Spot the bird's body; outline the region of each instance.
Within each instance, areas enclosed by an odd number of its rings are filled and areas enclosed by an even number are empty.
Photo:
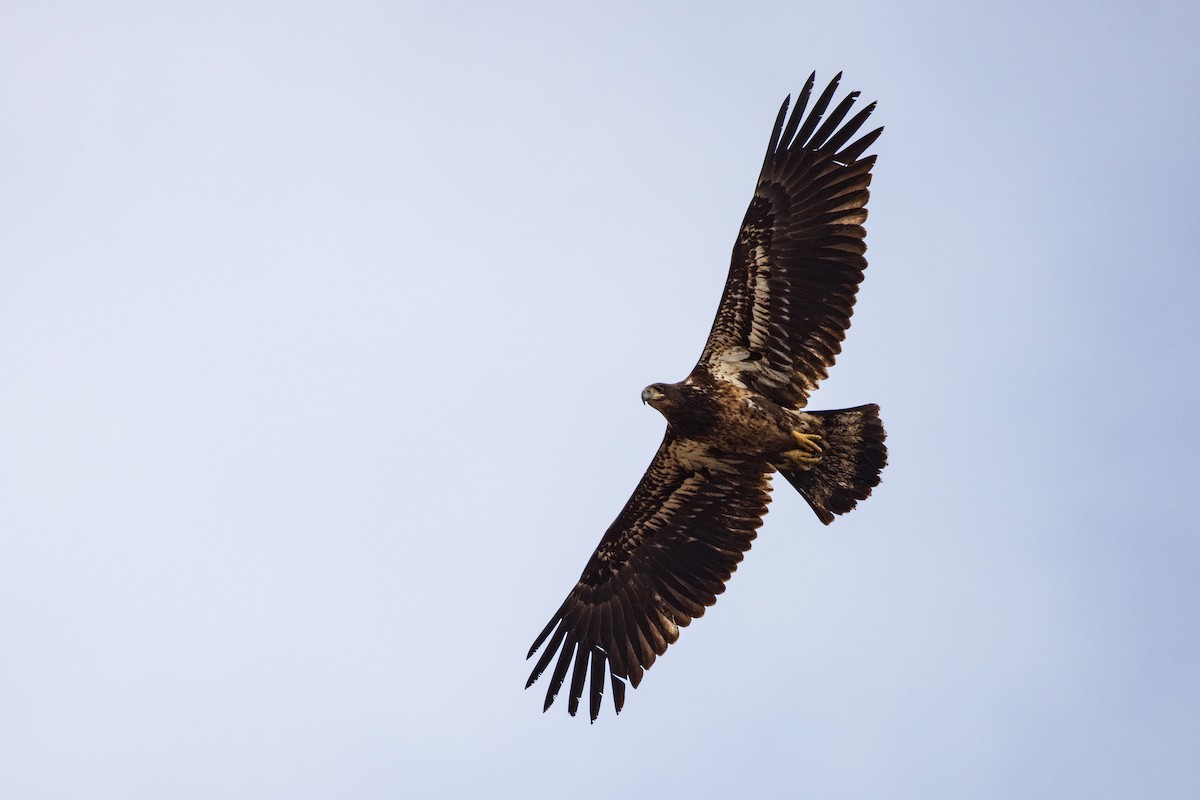
[[[530,649],[529,656],[546,645],[529,678],[528,687],[555,661],[544,705],[547,709],[571,673],[568,711],[575,715],[587,683],[591,720],[597,719],[607,677],[618,713],[623,706],[626,680],[636,687],[644,673],[679,635],[679,630],[711,606],[754,539],[768,505],[772,474],[778,472],[797,489],[826,525],[870,494],[886,462],[885,434],[875,404],[836,411],[805,411],[807,399],[837,355],[866,265],[863,223],[874,156],[861,157],[882,128],[851,141],[874,105],[847,119],[858,93],[850,93],[823,119],[837,87],[839,74],[805,115],[815,76],[810,77],[789,119],[787,100],[779,113],[753,198],[736,241],[730,271],[714,324],[699,362],[685,381],[647,386],[641,398],[663,414],[669,424],[661,446],[634,493],[601,540],[572,591]]]
[[[812,415],[784,408],[766,397],[725,381],[706,379],[702,376],[674,384],[654,384],[643,393],[643,400],[662,413],[676,436],[695,441],[715,458],[746,458],[773,462],[784,453],[798,448],[794,433],[813,434],[820,425]]]

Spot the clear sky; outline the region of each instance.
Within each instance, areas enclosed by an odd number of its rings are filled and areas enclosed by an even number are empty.
[[[3,3],[0,15],[0,795],[13,798],[790,797],[839,798],[1175,798],[1200,796],[1200,515],[1197,511],[1200,308],[1200,14],[1195,3],[605,3]],[[616,718],[608,705],[594,726],[524,690],[527,647],[561,601],[653,454],[665,423],[637,399],[646,383],[682,379],[700,353],[779,102],[814,70],[880,103],[866,279],[843,355],[812,408],[881,403],[892,457],[876,495],[827,529],[782,481],[758,541],[719,602],[656,664]]]

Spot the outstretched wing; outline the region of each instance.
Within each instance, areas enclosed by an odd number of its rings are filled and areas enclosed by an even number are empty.
[[[857,289],[866,267],[863,225],[874,156],[860,157],[882,132],[882,127],[853,139],[874,108],[873,102],[847,120],[859,93],[851,91],[822,122],[842,75],[838,74],[805,115],[816,75],[810,76],[789,118],[787,112],[790,99],[784,101],[775,124],[757,186],[734,247],[730,272],[708,342],[696,368],[765,396],[786,407],[800,408],[833,363],[849,324]]]
[[[526,683],[528,689],[558,655],[547,690],[544,710],[549,708],[571,670],[568,712],[576,715],[588,676],[591,721],[599,714],[606,679],[610,680],[616,712],[623,707],[626,678],[637,688],[644,671],[678,638],[679,630],[711,606],[753,541],[769,502],[770,466],[760,461],[733,461],[708,457],[700,443],[675,437],[669,430],[655,457],[627,504],[605,534],[574,588],[531,647],[528,658],[546,644]]]

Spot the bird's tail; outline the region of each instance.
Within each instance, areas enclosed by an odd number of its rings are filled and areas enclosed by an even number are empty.
[[[830,524],[836,516],[852,510],[859,500],[866,499],[880,482],[880,474],[887,461],[886,434],[879,416],[879,405],[870,404],[859,407],[832,411],[812,411],[804,412],[819,419],[822,451],[818,462],[809,469],[797,469],[787,465],[777,470],[802,494],[824,524]]]

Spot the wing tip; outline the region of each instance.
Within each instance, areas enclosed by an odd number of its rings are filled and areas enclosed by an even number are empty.
[[[775,158],[795,150],[805,151],[822,149],[832,139],[841,139],[842,144],[853,135],[875,109],[878,101],[872,101],[857,112],[850,122],[842,124],[846,115],[861,97],[861,90],[850,90],[822,126],[821,123],[843,79],[843,71],[838,71],[821,92],[812,108],[808,109],[808,101],[816,79],[816,71],[810,73],[803,90],[797,95],[795,106],[791,105],[792,94],[787,96],[774,124],[763,168],[764,172],[770,168]],[[882,131],[881,127],[861,137],[869,140],[859,150],[865,150]]]

